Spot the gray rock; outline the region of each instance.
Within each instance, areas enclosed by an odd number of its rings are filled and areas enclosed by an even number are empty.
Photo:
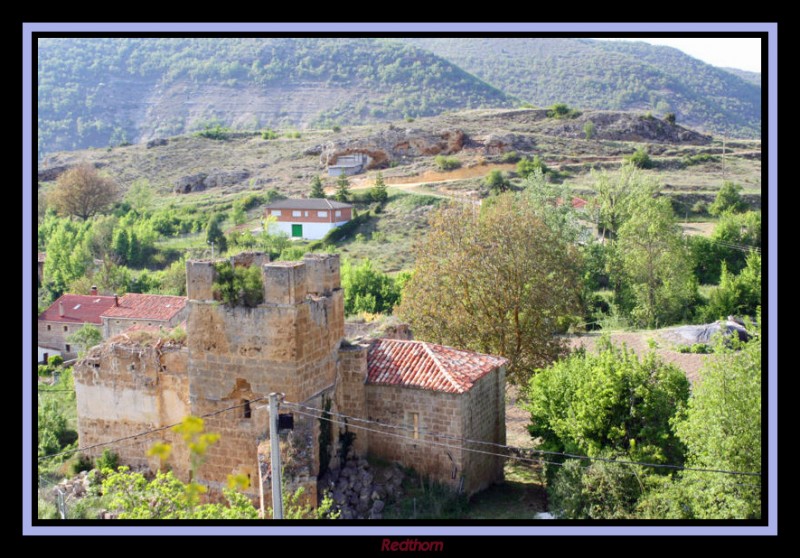
[[[163,146],[168,144],[168,140],[164,138],[156,138],[158,139],[153,139],[148,141],[146,144],[146,148],[148,149],[153,148],[159,146]]]

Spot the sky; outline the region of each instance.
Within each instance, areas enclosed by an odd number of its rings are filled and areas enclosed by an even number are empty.
[[[726,38],[714,37],[712,38],[627,38],[605,39],[606,40],[618,40],[641,41],[656,45],[671,46],[714,66],[734,68],[756,72],[761,72],[761,38]]]

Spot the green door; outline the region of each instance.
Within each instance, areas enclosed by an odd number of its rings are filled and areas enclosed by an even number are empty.
[[[292,229],[292,237],[297,237],[302,238],[303,236],[302,224],[293,224],[291,225]]]

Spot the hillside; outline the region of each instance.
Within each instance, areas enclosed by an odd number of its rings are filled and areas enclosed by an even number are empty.
[[[679,123],[710,132],[725,133],[730,137],[759,138],[761,128],[761,87],[725,70],[708,65],[673,48],[637,42],[560,38],[412,38],[399,41],[424,48],[456,64],[501,90],[537,106],[548,106],[559,101],[581,108],[650,111],[662,116],[668,112],[675,112]]]
[[[762,74],[759,72],[755,72],[733,68],[727,67],[723,67],[724,70],[760,87],[762,83]]]
[[[38,157],[60,150],[137,143],[153,138],[177,135],[218,123],[238,129],[255,130],[267,127],[297,127],[360,123],[437,114],[452,109],[513,106],[512,98],[433,54],[410,46],[374,39],[245,38],[206,39],[202,38],[45,38],[38,41]]]

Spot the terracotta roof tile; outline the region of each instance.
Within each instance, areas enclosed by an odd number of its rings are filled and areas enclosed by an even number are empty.
[[[368,363],[367,383],[378,385],[397,385],[453,393],[463,393],[471,389],[475,382],[494,369],[507,363],[505,358],[456,349],[426,342],[410,340],[378,339],[370,347],[367,355]]]
[[[37,318],[40,320],[69,323],[87,323],[102,324],[101,314],[114,305],[114,297],[108,296],[90,295],[64,294]],[[63,316],[60,315],[59,305],[63,305]]]
[[[101,316],[111,318],[146,319],[165,321],[169,320],[186,306],[187,297],[147,294],[129,293],[119,299],[119,306],[110,306]]]

